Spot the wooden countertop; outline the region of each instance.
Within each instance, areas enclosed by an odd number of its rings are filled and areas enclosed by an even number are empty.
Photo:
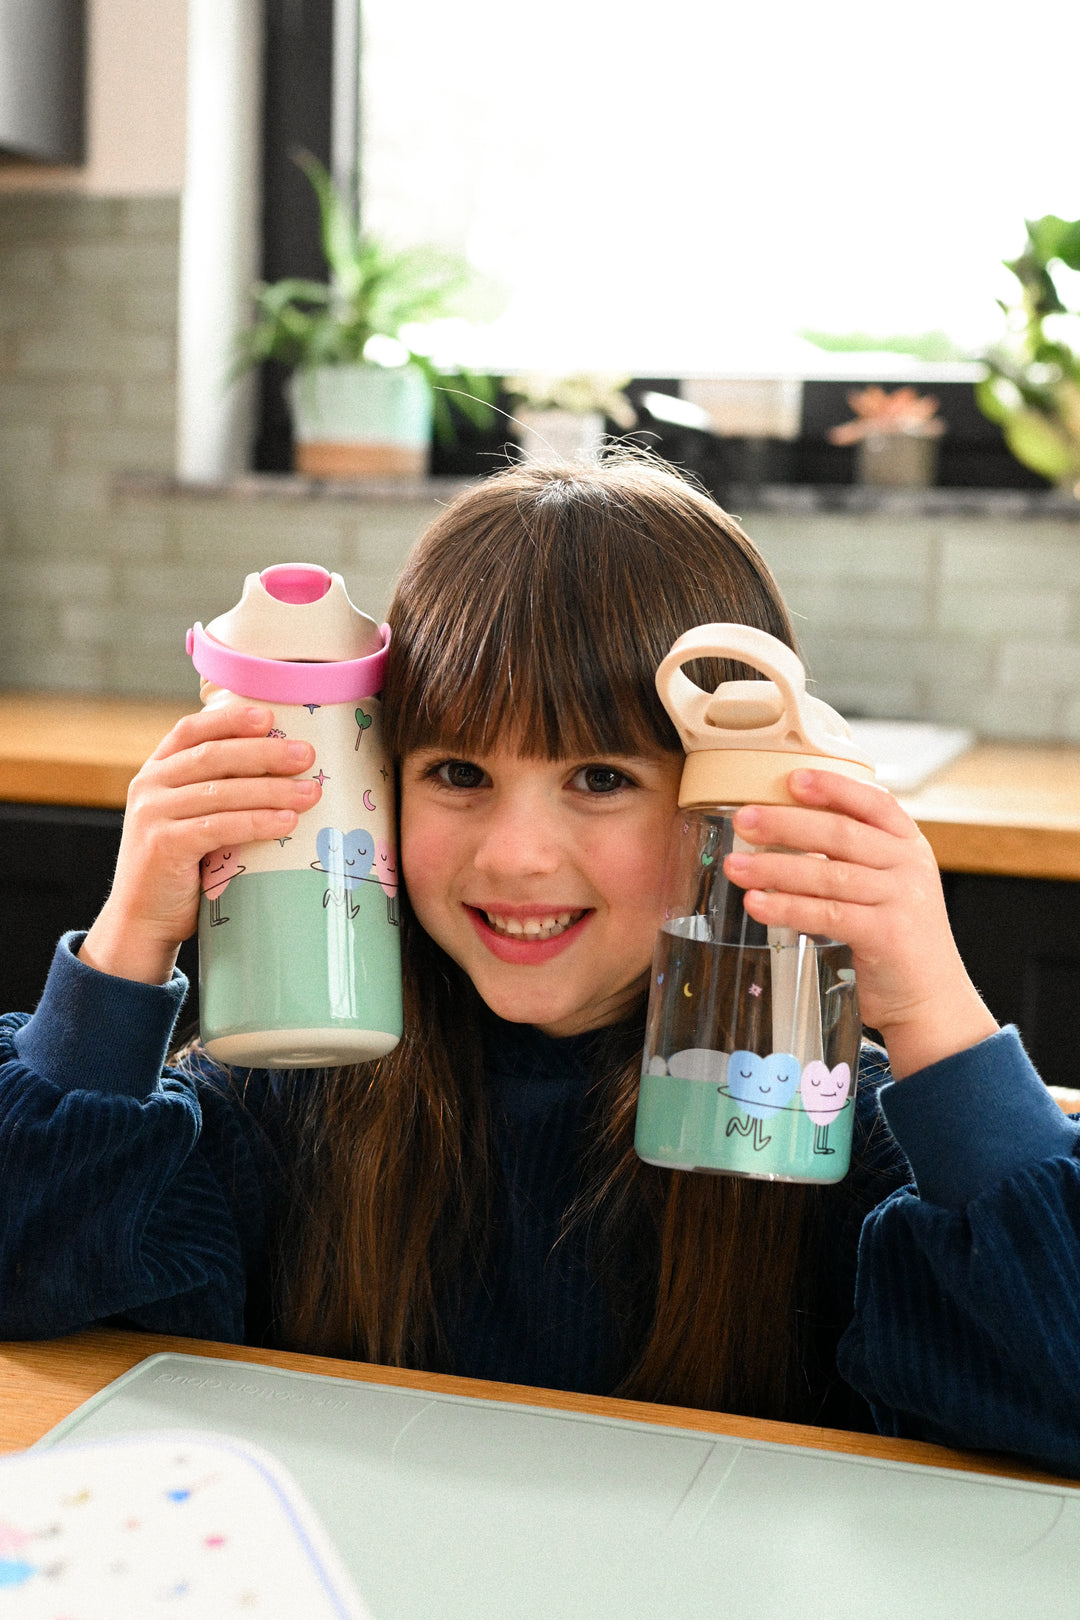
[[[981,743],[934,775],[922,788],[901,798],[927,835],[942,869],[1080,881],[1080,747],[1013,743]],[[196,706],[196,701],[150,702],[79,695],[12,692],[0,695],[0,800],[123,808],[129,780],[180,715]]]
[[[943,870],[1071,880],[1080,880],[1080,746],[981,742],[932,776],[920,789],[900,799],[927,837]]]
[[[733,1415],[402,1370],[348,1361],[180,1338],[97,1329],[53,1341],[0,1343],[0,1454],[28,1447],[82,1403],[147,1356],[168,1352],[250,1362],[349,1379],[597,1415],[855,1455],[1076,1486],[1080,1483],[1031,1469],[1014,1460],[983,1453],[962,1452],[924,1442],[739,1417]]]
[[[157,702],[93,697],[81,694],[0,693],[0,800],[124,809],[129,781],[183,713],[198,709],[197,695],[189,702]]]

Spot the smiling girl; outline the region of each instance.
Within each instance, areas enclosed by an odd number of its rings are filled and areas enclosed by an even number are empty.
[[[1012,1031],[999,1031],[959,962],[930,851],[903,810],[879,790],[812,770],[791,780],[797,808],[747,807],[736,823],[745,847],[728,869],[757,920],[830,935],[851,945],[864,1013],[889,1048],[862,1049],[852,1174],[836,1187],[783,1185],[657,1169],[632,1151],[646,992],[683,755],[653,683],[656,668],[680,634],[699,623],[740,621],[795,644],[790,621],[767,566],[740,527],[673,472],[634,456],[591,467],[514,468],[478,484],[449,505],[410,556],[389,614],[394,632],[383,695],[388,745],[400,776],[405,1035],[389,1057],[350,1069],[272,1075],[216,1069],[196,1045],[164,1061],[185,988],[174,958],[196,923],[200,862],[211,850],[286,833],[318,797],[305,747],[271,735],[271,711],[240,702],[181,720],[132,783],[114,889],[90,931],[62,941],[38,1012],[0,1019],[0,1335],[47,1336],[101,1321],[499,1379],[902,1433],[1008,1450],[1080,1470],[1080,1399],[1071,1370],[1080,1340],[1080,1132],[1051,1102]],[[707,689],[746,672],[718,663],[690,672]]]

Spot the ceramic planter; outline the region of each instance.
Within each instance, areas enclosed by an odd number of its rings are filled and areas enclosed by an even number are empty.
[[[431,392],[424,374],[412,365],[393,369],[366,365],[335,365],[295,371],[285,385],[294,428],[294,465],[298,472],[314,477],[347,479],[421,477],[427,472],[432,425]]]
[[[604,418],[600,412],[577,413],[562,409],[539,410],[521,407],[514,413],[519,425],[518,436],[525,459],[536,461],[572,461],[582,457],[589,459],[601,448],[604,435]]]
[[[856,476],[859,483],[876,486],[922,488],[931,486],[935,480],[939,441],[935,437],[905,433],[872,434],[859,441],[856,451]]]

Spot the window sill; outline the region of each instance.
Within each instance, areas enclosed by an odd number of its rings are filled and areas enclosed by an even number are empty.
[[[728,490],[726,504],[733,512],[770,511],[793,514],[840,513],[909,516],[948,516],[973,515],[1000,519],[1039,518],[1080,522],[1080,500],[1052,489],[1034,491],[948,487],[902,488],[862,485],[799,485],[767,484],[734,486]]]
[[[144,499],[257,502],[263,500],[309,502],[315,501],[365,503],[429,503],[434,500],[446,501],[473,483],[472,479],[451,477],[347,482],[316,479],[293,474],[253,473],[222,481],[194,481],[156,474],[129,473],[118,474],[112,484],[114,494],[121,498]]]

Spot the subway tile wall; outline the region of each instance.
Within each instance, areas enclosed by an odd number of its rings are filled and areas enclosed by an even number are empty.
[[[987,513],[927,514],[916,519],[888,514],[742,512],[742,520],[773,568],[795,617],[814,692],[849,715],[923,719],[968,726],[984,737],[1080,741],[1080,522],[1067,515],[1000,515],[989,501]]]
[[[164,489],[174,464],[179,214],[177,199],[90,199],[0,194],[0,686],[181,697],[197,689],[184,644],[186,628],[199,618],[205,622],[237,600],[245,574],[281,560],[316,561],[343,574],[356,603],[377,617],[385,610],[401,559],[438,507],[431,493],[384,500],[300,499],[289,485],[254,484],[247,496],[208,491],[177,494]],[[150,475],[141,490],[129,475]]]
[[[181,697],[195,691],[183,633],[196,618],[205,621],[235,601],[245,573],[278,560],[313,560],[342,573],[356,602],[377,617],[383,612],[407,548],[438,508],[438,494],[305,498],[292,484],[255,481],[239,492],[169,490],[174,451],[179,207],[176,199],[86,199],[0,194],[0,686]],[[781,511],[744,506],[738,514],[774,569],[796,617],[814,691],[849,714],[932,719],[969,725],[986,737],[1080,740],[1080,523],[1065,516],[1012,514],[1004,509],[950,513]]]

